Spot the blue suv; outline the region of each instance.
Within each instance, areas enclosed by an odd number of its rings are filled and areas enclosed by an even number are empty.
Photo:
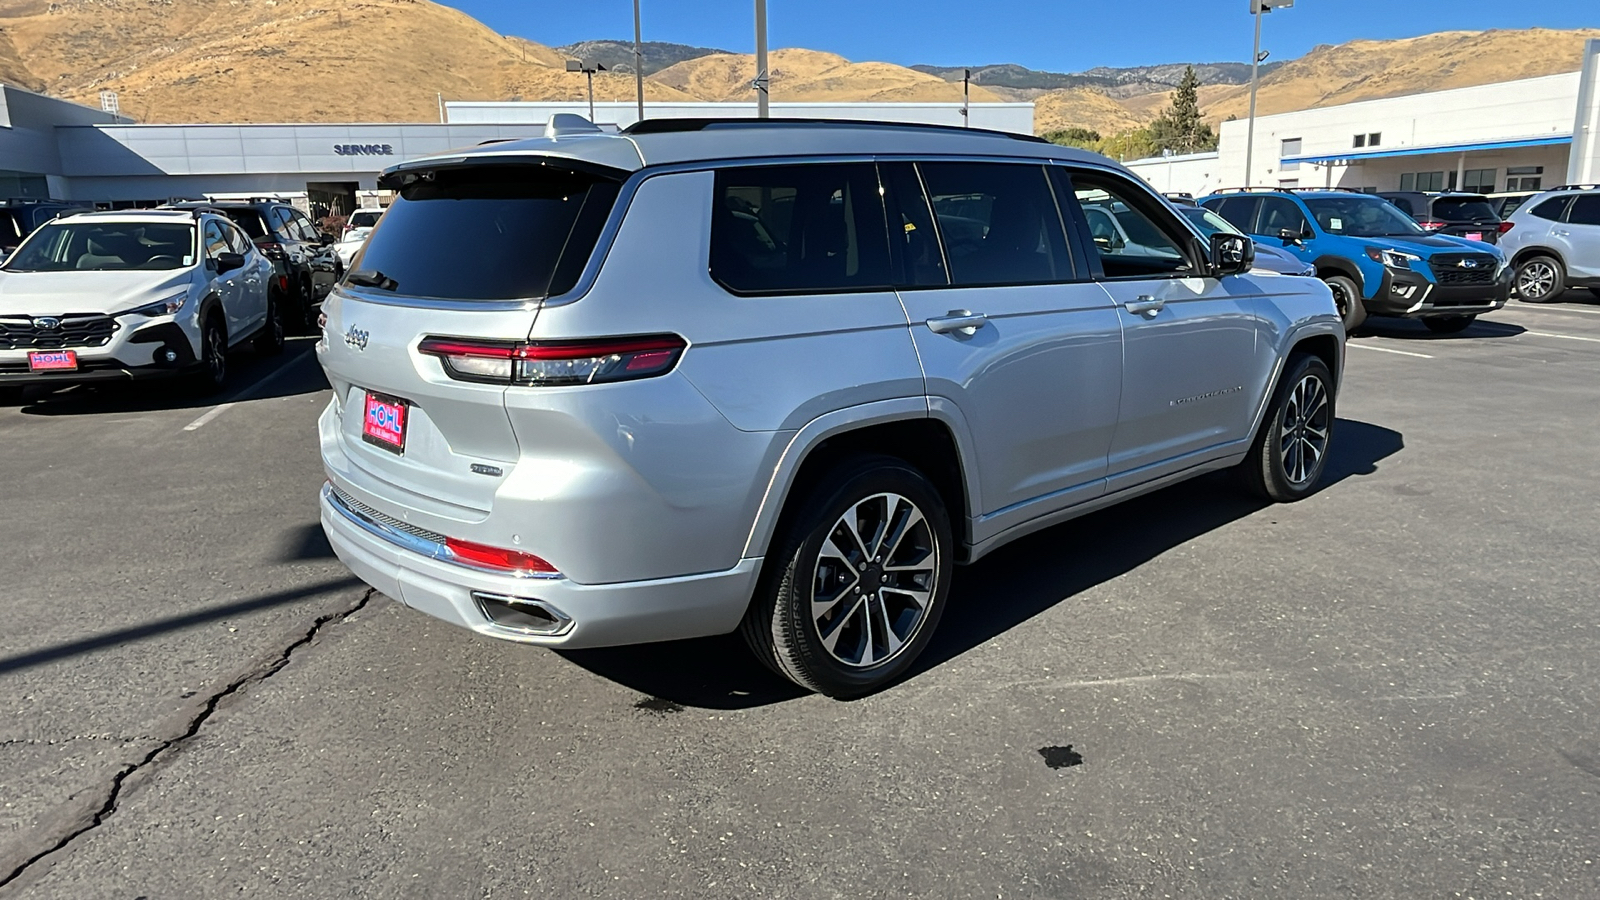
[[[1348,332],[1357,329],[1369,315],[1417,318],[1436,333],[1457,333],[1470,325],[1476,316],[1505,306],[1513,277],[1503,253],[1488,243],[1426,232],[1394,205],[1377,196],[1341,189],[1309,190],[1236,189],[1207,196],[1199,202],[1259,241],[1283,248],[1316,268],[1316,275],[1329,285]]]

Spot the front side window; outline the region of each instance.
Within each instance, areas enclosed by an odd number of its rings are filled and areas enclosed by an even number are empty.
[[[1411,218],[1387,201],[1377,197],[1353,194],[1346,196],[1310,198],[1305,200],[1306,205],[1322,230],[1330,234],[1357,237],[1412,236],[1424,233]]]
[[[1568,213],[1568,220],[1569,224],[1588,225],[1600,225],[1600,194],[1582,194],[1575,198]]]
[[[713,278],[732,292],[748,294],[791,294],[877,290],[892,285],[884,211],[875,167],[869,163],[727,168],[717,171],[711,237],[710,270]]]
[[[1187,218],[1207,237],[1217,233],[1241,234],[1245,233],[1220,215],[1205,207],[1183,207],[1179,210]]]
[[[1070,280],[1075,276],[1058,208],[1045,168],[1037,164],[965,163],[919,163],[943,243],[953,285],[970,286],[1050,283]]]
[[[222,253],[231,251],[221,225],[214,219],[206,219],[203,226],[203,241],[207,258],[215,259]]]
[[[47,271],[166,270],[194,264],[194,226],[189,223],[52,222],[40,227],[3,266],[8,271]]]
[[[1157,218],[1156,204],[1131,186],[1110,176],[1079,172],[1072,175],[1074,193],[1087,221],[1091,241],[1098,254],[1104,274],[1109,278],[1140,278],[1194,274],[1191,262],[1181,248],[1181,236]]]

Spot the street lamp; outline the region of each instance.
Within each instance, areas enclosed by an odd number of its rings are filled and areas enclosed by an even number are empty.
[[[970,127],[970,82],[972,73],[970,68],[964,68],[963,87],[963,106],[961,112],[963,119],[963,127]]]
[[[644,86],[642,70],[643,59],[642,52],[640,8],[640,0],[634,0],[633,6],[634,18],[634,65],[636,78],[637,116],[641,122],[644,118]]]
[[[1262,18],[1265,14],[1277,8],[1291,8],[1295,0],[1250,0],[1250,11],[1254,21],[1254,43],[1252,57],[1252,70],[1248,125],[1247,130],[1246,165],[1245,187],[1251,186],[1252,172],[1254,135],[1259,77],[1259,66],[1268,54],[1264,54],[1260,49]]]
[[[757,91],[758,109],[758,118],[769,118],[769,88],[770,80],[768,70],[767,45],[767,13],[766,0],[755,0],[756,52],[757,75],[751,86]]]
[[[595,120],[593,82],[593,76],[598,72],[607,71],[606,67],[597,63],[590,64],[577,60],[567,60],[566,65],[566,72],[583,72],[588,78],[588,93],[589,119],[592,124]]]

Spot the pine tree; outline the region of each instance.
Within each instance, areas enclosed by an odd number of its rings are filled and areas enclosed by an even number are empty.
[[[1151,136],[1158,150],[1170,150],[1176,153],[1191,153],[1212,150],[1217,147],[1217,138],[1210,126],[1202,121],[1197,94],[1199,80],[1193,69],[1189,65],[1173,95],[1172,104],[1150,126]]]

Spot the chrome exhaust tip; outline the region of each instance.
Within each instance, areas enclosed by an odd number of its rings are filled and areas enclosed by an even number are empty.
[[[559,636],[570,630],[574,624],[571,618],[546,602],[537,599],[517,597],[475,591],[470,594],[483,615],[496,627],[522,634],[540,636]]]

